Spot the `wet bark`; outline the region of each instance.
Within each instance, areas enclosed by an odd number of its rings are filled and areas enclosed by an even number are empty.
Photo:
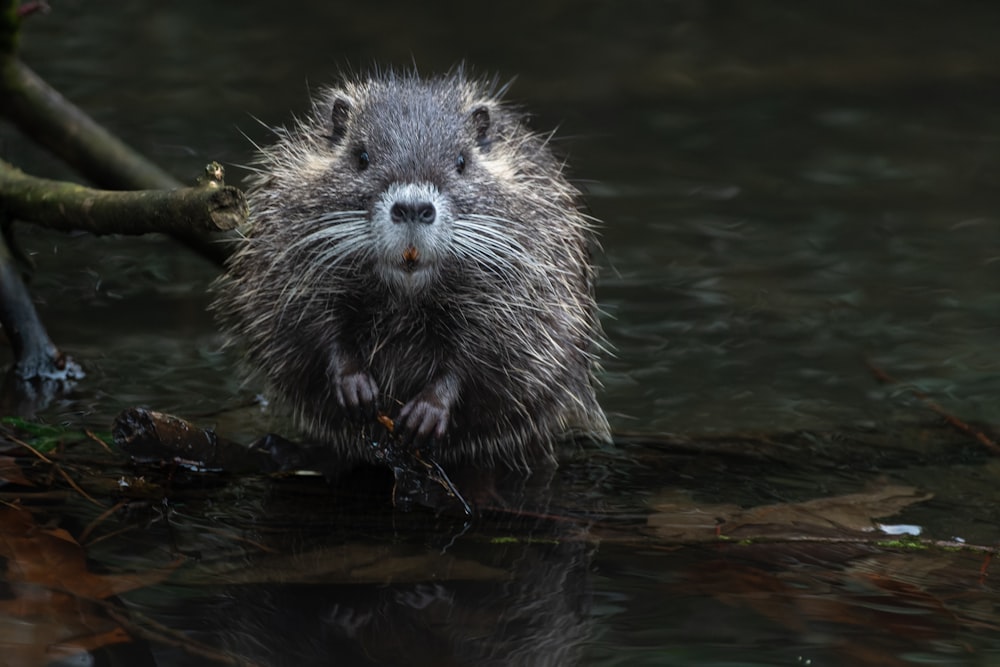
[[[127,146],[36,75],[17,56],[20,26],[24,17],[45,6],[38,3],[19,4],[18,0],[0,0],[0,114],[20,129],[24,134],[69,164],[94,184],[110,190],[137,190],[141,192],[107,192],[73,184],[30,177],[6,163],[0,163],[0,217],[5,231],[0,243],[0,323],[11,344],[15,362],[12,374],[19,394],[34,396],[59,392],[59,387],[84,375],[78,365],[59,351],[51,340],[34,307],[10,243],[10,223],[17,218],[61,230],[85,230],[96,234],[166,232],[213,263],[223,264],[228,248],[211,238],[210,232],[234,228],[246,219],[248,208],[241,191],[223,184],[221,166],[210,164],[208,178],[198,187],[182,188],[179,181]]]
[[[133,150],[56,91],[13,55],[2,58],[0,74],[0,113],[15,125],[27,136],[66,162],[93,183],[106,189],[175,189],[183,184]],[[172,230],[171,235],[195,252],[219,265],[224,262],[226,250],[202,233],[189,230]]]
[[[64,231],[83,230],[96,234],[194,233],[229,230],[246,221],[248,209],[245,197],[239,189],[210,180],[201,186],[166,190],[111,191],[94,189],[72,183],[32,177],[0,160],[0,196],[9,217]]]
[[[54,382],[59,383],[80,378],[83,374],[79,366],[59,351],[49,337],[36,311],[22,279],[17,265],[4,239],[0,235],[0,323],[9,340],[15,358],[14,373],[20,381]]]

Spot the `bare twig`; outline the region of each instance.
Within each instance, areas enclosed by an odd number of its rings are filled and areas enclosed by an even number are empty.
[[[42,461],[50,465],[55,465],[55,462],[48,458],[37,449],[31,445],[19,439],[8,433],[3,436],[15,444],[29,451]]]
[[[971,437],[989,450],[994,454],[1000,455],[1000,445],[982,431],[963,421],[949,412],[925,393],[911,386],[908,387],[910,394],[920,401],[929,409],[943,418],[945,422],[961,432]],[[901,384],[898,380],[888,374],[868,359],[866,363],[870,370],[878,381],[884,384]]]
[[[79,544],[86,546],[90,536],[98,526],[99,526],[111,516],[126,506],[128,502],[123,500],[108,508],[86,526],[77,538]]]
[[[114,454],[112,450],[107,443],[106,443],[98,436],[94,432],[89,429],[85,429],[84,432],[88,438],[95,442],[110,454]]]
[[[59,464],[54,466],[55,471],[59,473],[70,486],[70,487],[87,500],[98,507],[104,508],[106,506],[94,498],[90,495],[72,479],[72,478]]]

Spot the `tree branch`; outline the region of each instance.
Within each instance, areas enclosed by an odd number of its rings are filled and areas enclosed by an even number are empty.
[[[8,216],[63,231],[83,230],[96,234],[142,234],[154,232],[185,234],[230,230],[246,221],[248,209],[245,197],[239,189],[211,179],[196,187],[167,190],[111,191],[93,189],[72,183],[32,177],[0,159],[0,199]]]
[[[59,351],[48,336],[39,318],[13,258],[4,239],[0,235],[0,322],[11,344],[15,362],[14,370],[19,380],[70,381],[82,377],[83,373],[78,365]]]
[[[9,54],[0,61],[0,112],[31,138],[65,161],[101,188],[124,190],[173,189],[182,185],[179,181],[133,150],[56,91],[16,57]],[[221,266],[227,253],[221,245],[191,231],[175,231],[172,235],[190,248]]]
[[[223,185],[221,166],[210,164],[208,179],[199,187],[181,189],[178,181],[127,146],[48,85],[16,57],[21,19],[45,3],[20,4],[19,0],[0,0],[0,112],[30,137],[102,187],[120,190],[146,190],[142,192],[112,193],[28,176],[0,161],[0,225],[5,233],[0,236],[0,324],[10,341],[15,361],[13,377],[16,397],[44,401],[84,375],[80,367],[56,348],[37,314],[7,241],[8,223],[14,216],[58,229],[85,229],[97,234],[167,232],[203,256],[221,265],[227,253],[223,244],[213,243],[205,232],[233,228],[245,220],[249,209],[241,191]]]

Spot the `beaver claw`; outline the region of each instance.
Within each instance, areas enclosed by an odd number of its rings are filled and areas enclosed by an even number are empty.
[[[441,440],[447,431],[450,420],[450,406],[444,403],[434,391],[426,391],[409,402],[402,408],[396,421],[396,431],[404,444],[414,447],[431,443],[436,440]]]
[[[359,371],[340,376],[335,384],[336,392],[336,398],[340,406],[355,420],[374,419],[377,411],[378,386],[370,374],[364,371]]]

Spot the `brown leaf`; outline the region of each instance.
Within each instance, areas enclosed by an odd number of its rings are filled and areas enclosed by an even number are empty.
[[[910,505],[930,499],[934,494],[920,492],[913,487],[888,485],[865,492],[816,499],[798,503],[759,506],[736,514],[723,529],[724,534],[735,536],[737,530],[745,531],[766,526],[791,527],[798,529],[813,527],[841,531],[867,532],[876,529],[874,519],[893,515]]]
[[[34,486],[34,484],[25,477],[22,469],[17,463],[15,458],[6,456],[0,456],[0,483],[5,482],[15,484],[22,486]]]
[[[801,636],[818,631],[830,639],[830,647],[840,658],[828,663],[856,666],[900,667],[910,663],[898,657],[906,652],[934,651],[934,644],[961,645],[961,635],[975,632],[998,633],[1000,625],[995,613],[997,588],[988,584],[969,585],[978,578],[983,560],[980,553],[930,550],[903,552],[876,549],[860,544],[799,543],[749,545],[736,553],[730,549],[699,551],[706,556],[671,582],[661,593],[666,597],[709,596],[729,606],[751,610]]]
[[[689,496],[679,493],[673,493],[654,502],[652,507],[653,511],[647,519],[647,524],[659,538],[673,542],[698,542],[718,539],[720,526],[743,510],[737,505],[696,505]]]
[[[0,556],[7,561],[7,581],[12,584],[28,583],[36,584],[58,591],[64,591],[83,598],[102,599],[162,581],[170,571],[159,571],[151,573],[116,575],[96,575],[88,572],[83,548],[63,529],[43,529],[37,526],[29,511],[3,507],[0,511]]]
[[[931,498],[932,494],[921,492],[910,486],[884,485],[869,491],[800,502],[765,505],[744,509],[732,504],[712,505],[696,505],[688,498],[677,495],[653,503],[653,513],[647,518],[647,523],[661,539],[684,542],[714,540],[721,535],[737,538],[774,538],[794,534],[816,534],[831,535],[872,531],[875,527],[874,519],[895,514],[910,505]]]
[[[5,579],[10,595],[0,601],[0,664],[13,666],[46,664],[59,659],[66,659],[97,647],[128,640],[127,635],[106,615],[102,600],[114,595],[162,581],[171,570],[125,575],[98,575],[88,572],[84,549],[62,528],[47,529],[37,525],[30,511],[13,508],[0,508],[0,557],[6,564]]]

